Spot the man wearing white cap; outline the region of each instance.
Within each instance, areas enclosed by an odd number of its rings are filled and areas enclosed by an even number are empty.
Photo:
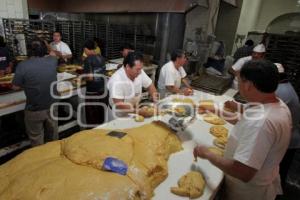
[[[253,60],[257,60],[264,59],[266,51],[264,44],[258,44],[253,50],[252,55],[250,56],[245,57],[241,58],[234,64],[230,70],[230,72],[236,76],[237,76],[237,75],[241,69],[244,64],[249,61]],[[237,89],[237,79],[235,76],[234,84],[233,82],[233,87]]]
[[[300,149],[300,125],[299,127],[300,119],[300,112],[299,114],[300,106],[299,99],[296,92],[291,84],[288,80],[283,66],[279,63],[275,63],[278,69],[280,77],[279,82],[279,84],[276,91],[275,92],[278,97],[287,105],[291,113],[292,119],[292,132],[289,147],[282,160],[280,164],[280,169],[281,183],[283,190],[284,194],[285,192],[286,180],[289,168],[290,168],[293,159],[296,151]]]

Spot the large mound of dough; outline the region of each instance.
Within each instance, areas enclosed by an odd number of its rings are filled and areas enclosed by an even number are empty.
[[[185,196],[191,198],[191,199],[200,197],[203,194],[205,186],[205,181],[201,173],[195,171],[191,171],[179,179],[178,183],[178,187],[173,187],[171,188],[171,192],[177,195],[181,196]]]
[[[103,130],[95,129],[81,132],[63,140],[49,143],[26,151],[0,167],[0,199],[22,199],[26,200],[45,199],[62,199],[67,200],[82,199],[86,200],[93,199],[150,199],[153,194],[153,189],[167,177],[167,160],[170,154],[181,150],[181,144],[176,135],[166,127],[157,123],[152,123],[136,128],[121,131],[127,133],[123,138],[119,138],[108,136],[109,130]],[[103,160],[109,156],[123,160],[130,167],[126,176],[101,170]]]

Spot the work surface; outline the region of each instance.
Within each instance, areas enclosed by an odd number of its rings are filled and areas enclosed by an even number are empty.
[[[209,130],[212,125],[203,121],[201,116],[198,116],[198,119],[188,126],[184,132],[177,133],[183,142],[184,150],[171,155],[168,164],[168,178],[158,186],[155,190],[154,200],[169,199],[175,200],[186,199],[189,198],[180,197],[175,195],[170,192],[170,187],[177,186],[178,179],[192,169],[195,169],[201,171],[206,181],[206,187],[203,195],[198,200],[206,200],[214,198],[218,190],[223,178],[223,172],[205,160],[200,159],[196,162],[194,162],[193,153],[192,154],[193,149],[196,144],[202,144],[210,146],[213,146],[213,136],[209,132]],[[115,129],[122,129],[136,127],[152,122],[155,118],[149,118],[142,122],[135,122],[134,119],[117,119],[98,127],[98,128]],[[222,96],[216,96],[206,93],[198,91],[195,91],[193,96],[189,97],[196,103],[200,100],[208,99],[212,100],[216,103],[221,103],[232,99],[232,97],[237,91],[230,89]],[[164,101],[172,100],[175,97],[179,97],[176,95],[167,97]],[[230,130],[233,126],[228,123],[224,126]],[[160,120],[165,121],[164,117]]]

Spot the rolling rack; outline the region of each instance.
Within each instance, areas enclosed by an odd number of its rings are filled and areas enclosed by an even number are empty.
[[[11,19],[3,19],[4,32],[8,47],[9,47],[12,56],[14,57],[19,56],[26,55],[28,47],[33,39],[37,37],[47,41],[51,41],[52,37],[52,34],[55,29],[55,22],[36,20]],[[26,49],[25,48],[25,52],[22,48],[22,45],[24,45]]]
[[[291,82],[295,89],[299,97],[300,97],[300,56],[299,58],[300,52],[300,36],[298,35],[285,35],[273,34],[269,34],[269,43],[267,47],[267,51],[266,58],[270,60],[275,63],[281,63],[285,68],[288,78],[289,81]]]
[[[64,20],[54,21],[38,20],[16,19],[7,19],[3,19],[4,31],[8,46],[13,56],[27,55],[28,46],[34,37],[39,37],[48,41],[48,42],[52,41],[52,35],[55,30],[62,32],[62,40],[70,46],[75,59],[80,59],[82,52],[82,48],[85,40],[88,39],[98,38],[102,40],[104,44],[103,54],[106,58],[111,59],[120,58],[120,48],[125,42],[130,44],[135,47],[135,49],[144,53],[148,46],[153,46],[153,39],[150,40],[146,38],[151,38],[152,31],[146,25],[122,24],[101,23],[94,21],[70,21]],[[19,43],[24,43],[25,51],[22,51],[22,45]]]

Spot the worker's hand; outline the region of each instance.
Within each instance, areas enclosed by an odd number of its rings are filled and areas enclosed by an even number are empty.
[[[189,88],[184,88],[183,90],[183,94],[186,96],[190,96],[193,95],[193,89]]]
[[[198,157],[205,159],[207,159],[207,155],[209,154],[209,151],[207,147],[200,145],[199,145],[195,147],[193,151],[193,154],[196,160],[197,156]]]
[[[226,101],[224,104],[224,109],[231,112],[237,112],[238,108],[238,103],[237,103],[234,101]]]
[[[63,56],[62,53],[56,50],[53,50],[53,51],[55,55],[56,56],[60,58],[64,57]]]
[[[56,54],[52,49],[49,53],[50,56],[52,56],[56,57]]]
[[[138,108],[138,114],[146,118],[152,117],[155,113],[155,108],[153,107],[144,106],[140,108]]]

